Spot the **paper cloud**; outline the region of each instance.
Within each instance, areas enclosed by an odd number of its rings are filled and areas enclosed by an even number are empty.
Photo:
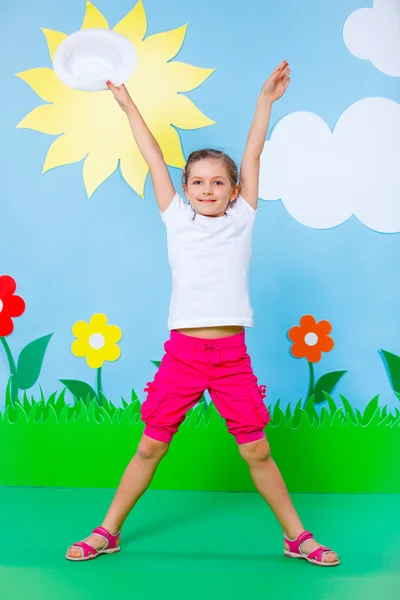
[[[374,0],[372,8],[362,8],[351,13],[344,24],[343,33],[344,42],[351,53],[359,58],[369,60],[377,69],[390,76],[400,77],[400,0]]]
[[[270,141],[266,142],[261,158],[259,197],[266,200],[281,200],[288,212],[299,222],[306,226],[319,229],[331,228],[343,223],[354,214],[365,226],[378,232],[391,233],[400,232],[400,105],[392,100],[381,98],[366,98],[351,105],[339,118],[333,132],[320,116],[307,112],[295,112],[283,118],[273,130]]]

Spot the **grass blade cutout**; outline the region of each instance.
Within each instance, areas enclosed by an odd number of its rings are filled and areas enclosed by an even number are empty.
[[[379,395],[377,395],[369,402],[364,411],[364,413],[362,417],[362,423],[365,427],[369,424],[376,412],[379,408]]]

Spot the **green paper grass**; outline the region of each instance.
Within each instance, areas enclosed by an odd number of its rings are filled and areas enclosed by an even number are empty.
[[[127,464],[135,452],[144,427],[140,419],[140,403],[134,391],[129,402],[122,399],[122,407],[117,407],[103,395],[101,407],[95,399],[80,400],[71,406],[65,402],[65,390],[58,394],[54,393],[46,400],[42,394],[39,400],[26,396],[12,403],[10,383],[7,388],[5,410],[0,415],[0,485],[87,487],[116,487]],[[400,493],[400,480],[396,475],[400,461],[400,409],[392,412],[378,405],[378,396],[372,399],[363,412],[352,408],[351,403],[341,394],[342,406],[337,406],[332,397],[325,393],[325,405],[317,410],[313,397],[301,408],[301,401],[283,411],[279,401],[270,409],[271,421],[266,430],[274,457],[291,492],[363,493]],[[247,467],[240,457],[234,439],[228,433],[224,422],[212,404],[202,403],[189,412],[160,467],[152,484],[153,489],[232,491],[255,491]]]

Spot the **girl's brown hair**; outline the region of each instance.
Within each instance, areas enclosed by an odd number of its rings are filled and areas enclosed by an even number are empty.
[[[183,183],[186,184],[188,180],[190,167],[196,162],[205,159],[222,160],[227,170],[229,179],[233,188],[238,182],[238,169],[236,163],[228,155],[221,151],[213,149],[202,149],[192,152],[189,156],[183,172]]]

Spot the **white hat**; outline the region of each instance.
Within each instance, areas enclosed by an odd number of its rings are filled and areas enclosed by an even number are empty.
[[[105,82],[109,79],[116,87],[127,81],[134,71],[137,60],[137,56],[135,48],[127,38],[113,31],[105,29],[85,29],[72,34],[61,43],[55,54],[53,64],[55,74],[63,83],[72,88],[84,91],[94,92],[108,89]]]

